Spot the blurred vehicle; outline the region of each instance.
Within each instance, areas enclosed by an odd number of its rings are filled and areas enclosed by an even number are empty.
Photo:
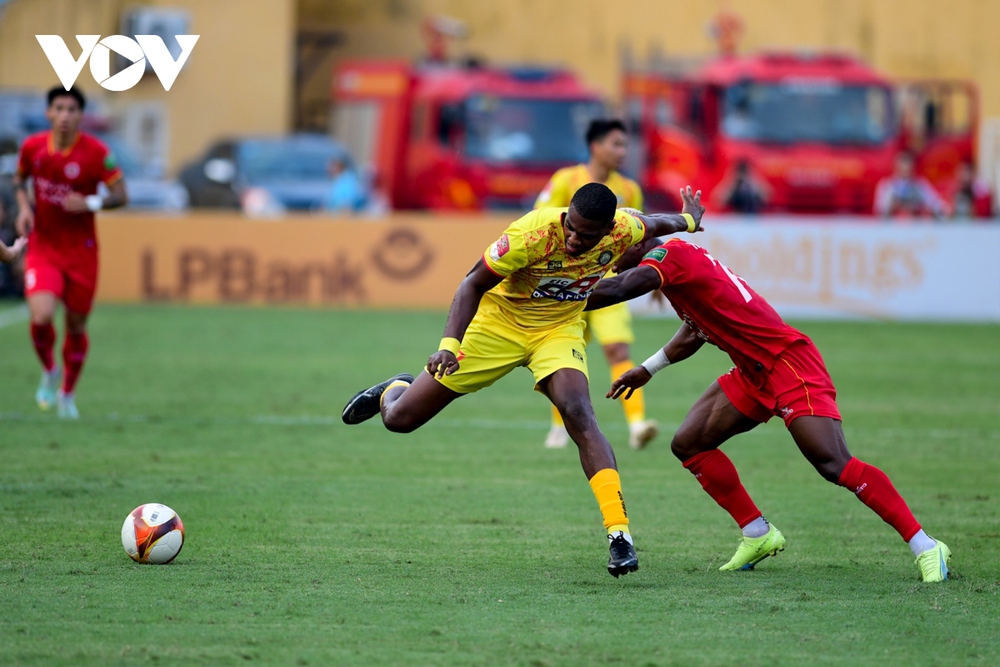
[[[138,160],[135,155],[124,142],[112,136],[98,135],[101,140],[109,147],[116,158],[126,180],[126,185],[129,196],[128,209],[138,209],[168,211],[180,211],[188,208],[189,198],[187,190],[176,180],[168,180],[162,177],[161,170],[154,165],[146,164]],[[99,189],[100,194],[106,194],[106,187],[102,184]]]
[[[639,138],[635,170],[653,208],[678,207],[677,189],[689,183],[704,190],[709,200],[724,208],[724,196],[715,190],[733,179],[733,172],[742,164],[767,188],[769,195],[764,211],[871,213],[876,184],[891,173],[896,156],[906,149],[917,157],[917,172],[943,193],[949,186],[960,163],[974,159],[978,121],[978,94],[972,83],[937,81],[895,83],[854,57],[838,54],[767,53],[748,56],[729,56],[692,66],[626,71],[623,78],[627,117],[632,131]]]
[[[436,62],[413,65],[398,61],[355,61],[342,64],[333,74],[334,134],[345,142],[358,162],[373,174],[374,180],[395,208],[473,209],[494,208],[529,208],[555,169],[586,160],[588,150],[581,139],[590,120],[603,114],[604,108],[599,97],[568,72],[553,69],[484,67],[474,62],[459,65]]]
[[[260,137],[225,139],[211,146],[203,156],[182,169],[178,178],[189,193],[192,206],[241,209],[251,215],[260,216],[278,215],[286,211],[311,211],[320,209],[331,182],[329,166],[334,159],[350,162],[350,156],[341,144],[323,135],[298,134],[285,137]]]

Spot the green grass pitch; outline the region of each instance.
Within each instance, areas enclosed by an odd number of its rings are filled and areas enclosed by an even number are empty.
[[[444,314],[159,307],[98,307],[91,324],[91,356],[78,389],[81,422],[61,423],[32,403],[38,372],[24,322],[0,330],[0,665],[630,665],[994,665],[1000,662],[1000,326],[802,323],[820,347],[837,384],[851,452],[887,471],[929,533],[951,544],[954,579],[942,585],[922,585],[906,544],[847,491],[824,482],[806,463],[777,419],[725,447],[758,504],[788,538],[788,550],[749,573],[723,574],[716,570],[735,550],[738,530],[669,453],[669,435],[702,390],[730,364],[714,347],[661,373],[647,390],[648,411],[666,430],[646,452],[630,452],[620,408],[602,397],[609,379],[598,347],[589,350],[598,417],[616,449],[642,569],[617,581],[606,574],[607,551],[598,509],[573,451],[543,449],[549,409],[522,369],[480,394],[461,400],[411,436],[388,434],[377,421],[349,428],[339,422],[341,406],[354,391],[402,370],[417,371],[440,338]],[[134,565],[120,547],[119,530],[127,513],[143,502],[163,502],[180,512],[188,539],[179,559],[167,566]],[[639,320],[635,356],[642,360],[674,332],[674,321]]]

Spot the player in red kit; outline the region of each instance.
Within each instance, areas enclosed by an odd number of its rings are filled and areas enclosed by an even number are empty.
[[[634,266],[643,250],[648,250],[637,267],[609,280],[602,280],[590,298],[587,309],[601,308],[660,289],[684,322],[668,344],[640,366],[631,369],[613,382],[607,397],[616,398],[646,384],[655,372],[691,356],[708,341],[730,355],[735,367],[712,384],[694,405],[673,437],[671,449],[717,503],[728,511],[744,533],[736,554],[720,570],[747,570],[785,548],[786,538],[764,518],[742,484],[734,465],[719,447],[731,437],[750,430],[776,415],[781,417],[801,452],[826,480],[847,488],[896,530],[912,549],[924,581],[947,580],[950,548],[927,536],[887,476],[880,470],[853,457],[848,451],[836,402],[836,391],[818,350],[806,335],[783,322],[775,310],[740,278],[697,245],[674,239],[656,247],[655,242],[631,249],[618,268]]]
[[[46,115],[52,129],[29,137],[22,143],[14,182],[19,210],[16,223],[19,234],[28,239],[25,267],[25,288],[30,314],[32,342],[43,366],[43,374],[36,396],[37,405],[46,410],[57,404],[59,417],[78,419],[74,390],[85,360],[89,344],[86,327],[96,288],[98,269],[98,249],[94,218],[95,211],[126,205],[127,196],[122,174],[110,150],[96,138],[79,131],[86,99],[77,89],[57,87],[49,91]],[[62,351],[65,374],[59,387],[60,371],[54,360],[55,334],[53,320],[57,304],[64,303],[66,331]],[[103,198],[96,193],[100,182],[106,183],[110,193]],[[26,184],[30,177],[33,187],[34,209],[29,201]]]

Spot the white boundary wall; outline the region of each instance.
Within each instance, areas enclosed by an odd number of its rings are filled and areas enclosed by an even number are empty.
[[[1000,322],[1000,225],[996,222],[888,222],[862,218],[831,217],[813,218],[707,216],[705,233],[681,237],[707,248],[715,258],[741,276],[785,317],[820,319],[863,318],[932,321]],[[665,311],[645,296],[631,303],[635,312],[651,314]]]

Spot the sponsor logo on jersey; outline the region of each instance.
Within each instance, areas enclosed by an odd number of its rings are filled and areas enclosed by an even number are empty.
[[[598,264],[602,266],[607,265],[611,261],[613,257],[613,253],[609,250],[605,250],[599,255],[598,260]]]
[[[109,152],[105,157],[104,162],[104,166],[106,170],[110,171],[115,169],[118,165],[117,160],[113,153]]]
[[[644,260],[648,259],[654,261],[660,262],[664,260],[668,252],[666,248],[656,248],[646,254],[643,258]]]
[[[567,301],[582,301],[587,299],[604,274],[595,274],[576,280],[564,277],[555,277],[545,278],[540,281],[533,291],[532,298],[551,298],[560,302]]]
[[[499,261],[510,249],[509,238],[507,234],[503,234],[498,240],[491,245],[489,252],[490,257],[495,261]]]
[[[64,167],[64,172],[65,176],[69,179],[74,179],[78,177],[81,173],[81,169],[79,164],[75,162],[68,162]]]
[[[690,316],[685,313],[680,313],[681,319],[692,329],[698,337],[706,342],[714,344],[709,335],[700,329],[690,317]]]
[[[583,362],[585,361],[583,354],[575,348],[571,350],[574,357],[580,361]]]
[[[562,262],[558,260],[548,261],[547,270],[553,270],[562,269]]]

